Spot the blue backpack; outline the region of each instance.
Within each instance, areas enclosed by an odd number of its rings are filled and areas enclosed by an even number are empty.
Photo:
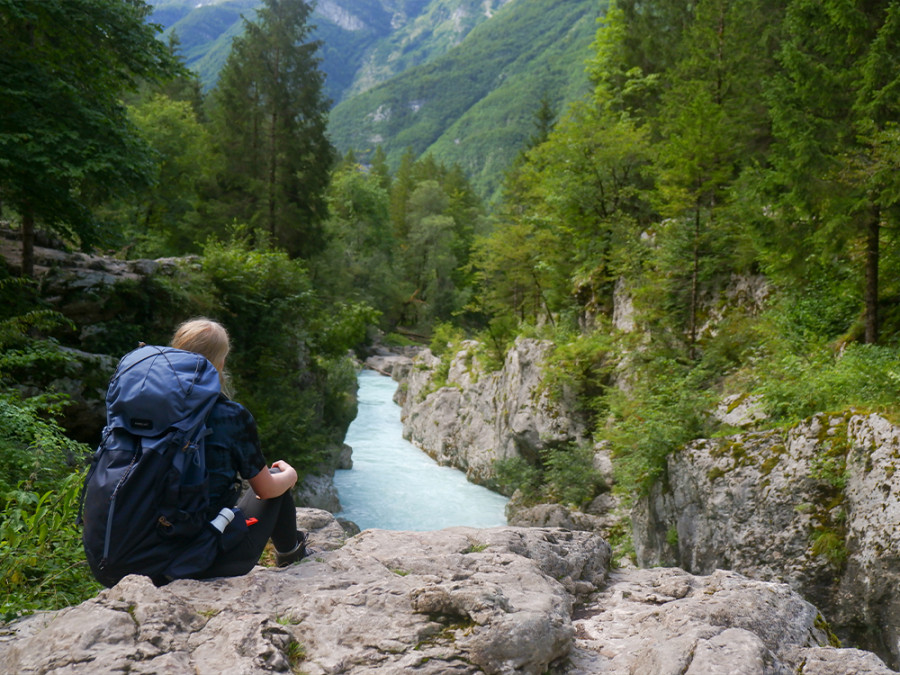
[[[128,574],[148,575],[157,584],[198,574],[211,565],[222,545],[221,526],[217,529],[208,520],[209,499],[204,440],[209,431],[205,422],[220,394],[220,381],[215,367],[202,355],[172,348],[144,345],[122,357],[110,382],[106,398],[107,423],[84,484],[82,499],[83,545],[94,578],[109,587]],[[234,518],[234,526],[228,528],[230,536],[247,527],[243,518]]]

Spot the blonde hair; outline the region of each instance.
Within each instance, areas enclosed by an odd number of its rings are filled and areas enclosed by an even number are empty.
[[[171,340],[170,345],[175,348],[196,353],[206,357],[218,370],[222,388],[227,395],[229,391],[228,377],[224,370],[225,361],[230,349],[230,340],[226,329],[222,324],[204,317],[197,317],[184,322],[178,326]]]

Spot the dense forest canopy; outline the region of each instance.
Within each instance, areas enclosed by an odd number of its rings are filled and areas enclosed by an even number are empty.
[[[64,400],[52,391],[32,392],[69,358],[61,346],[88,347],[64,317],[49,308],[28,279],[32,227],[54,233],[73,249],[100,247],[121,257],[199,256],[176,279],[150,288],[159,302],[132,321],[163,341],[173,317],[205,312],[223,320],[235,336],[234,379],[272,445],[293,453],[311,471],[350,413],[345,395],[354,377],[345,355],[379,329],[387,341],[428,338],[438,354],[463,337],[478,337],[483,363],[497,366],[516,337],[529,334],[555,342],[547,390],[574,389],[594,438],[613,448],[619,490],[638,495],[663,474],[665,456],[690,439],[728,431],[707,412],[727,395],[755,396],[771,423],[788,423],[813,412],[854,406],[896,414],[900,327],[897,240],[900,181],[900,0],[702,0],[698,2],[614,0],[597,27],[587,67],[591,91],[560,113],[547,100],[533,102],[534,132],[502,175],[502,198],[488,206],[479,197],[465,168],[408,150],[392,165],[382,147],[337,155],[328,138],[317,44],[308,33],[309,4],[300,0],[268,0],[231,51],[219,86],[207,94],[178,63],[137,0],[0,1],[0,95],[7,105],[0,119],[0,199],[4,217],[25,241],[22,269],[0,271],[0,415],[11,422],[1,426],[4,548],[41,523],[72,511],[81,448],[52,420]],[[38,560],[72,561],[73,537],[38,542],[0,563],[9,601],[2,611],[68,603],[86,591],[73,561],[54,599],[27,592],[61,570],[42,567]],[[545,462],[500,467],[500,487],[546,498],[551,475],[590,479],[583,449],[559,449]],[[134,327],[123,319],[92,337],[94,348],[118,356],[133,338]],[[81,18],[91,31],[63,30]],[[47,556],[53,546],[69,547],[67,555]],[[566,492],[589,500],[590,489]]]

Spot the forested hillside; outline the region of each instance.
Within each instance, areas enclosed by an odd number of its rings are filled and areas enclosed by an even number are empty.
[[[326,74],[326,94],[335,104],[407,69],[442,55],[461,42],[472,28],[491,17],[494,11],[511,0],[326,0],[315,3],[312,17],[313,36],[321,42],[322,71]],[[205,91],[213,87],[231,48],[231,40],[244,31],[243,17],[251,20],[263,0],[220,0],[197,3],[193,0],[152,0],[153,11],[149,19],[164,26],[164,37],[177,37],[184,62],[198,75]]]
[[[553,114],[586,92],[588,84],[584,68],[599,11],[597,3],[587,0],[560,3],[549,0],[519,0],[502,8],[488,21],[473,29],[464,42],[443,56],[406,71],[383,84],[338,104],[330,115],[329,131],[338,149],[353,149],[361,158],[368,158],[379,144],[384,148],[390,166],[397,166],[400,156],[410,148],[418,156],[430,153],[444,163],[461,165],[482,197],[493,196],[512,160],[525,146],[543,107]]]
[[[441,162],[461,165],[481,196],[493,197],[509,165],[534,131],[533,121],[542,109],[553,116],[589,89],[584,64],[602,5],[586,0],[561,3],[544,0],[422,0],[407,2],[329,0],[317,4],[311,17],[311,37],[321,42],[319,53],[326,97],[336,105],[330,117],[329,134],[340,152],[354,151],[359,161],[369,161],[377,145],[384,146],[388,164],[396,170],[403,154],[411,148],[418,159],[430,152]],[[152,19],[166,27],[164,35],[177,37],[185,63],[197,73],[205,90],[213,86],[229,52],[231,40],[243,31],[242,14],[250,18],[261,0],[229,0],[197,6],[184,0],[155,0]]]

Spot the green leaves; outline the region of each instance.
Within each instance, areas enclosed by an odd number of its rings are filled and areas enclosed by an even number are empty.
[[[9,621],[19,615],[36,610],[53,610],[76,604],[94,595],[102,587],[91,578],[83,553],[80,531],[75,525],[83,476],[82,472],[75,472],[62,479],[59,487],[40,493],[24,487],[4,492],[0,497],[0,594],[4,598],[0,607],[0,619]]]
[[[355,390],[355,370],[346,354],[364,340],[366,327],[376,319],[376,313],[364,303],[324,303],[312,283],[304,263],[275,248],[253,247],[238,235],[231,243],[210,242],[204,250],[202,275],[217,308],[216,315],[227,327],[233,343],[230,360],[237,400],[248,407],[258,422],[263,452],[269,460],[285,458],[302,473],[316,468],[327,458],[330,447],[338,445],[355,412],[349,393]]]
[[[0,45],[0,97],[4,102],[4,114],[0,120],[0,188],[4,202],[87,245],[98,241],[99,234],[88,205],[143,181],[150,169],[147,152],[127,117],[120,96],[139,79],[161,77],[177,70],[176,61],[156,37],[157,27],[145,22],[150,9],[145,3],[120,0],[50,0],[26,4],[3,0],[0,4],[0,31],[6,36]]]
[[[327,105],[322,93],[323,75],[318,69],[317,43],[310,40],[310,29],[307,22],[312,7],[303,0],[265,0],[253,23],[245,20],[246,34],[236,38],[213,97],[212,119],[225,164],[220,195],[225,221],[234,218],[264,230],[272,240],[295,256],[309,257],[324,247],[321,224],[326,214],[325,192],[333,159],[333,149],[325,134]]]

